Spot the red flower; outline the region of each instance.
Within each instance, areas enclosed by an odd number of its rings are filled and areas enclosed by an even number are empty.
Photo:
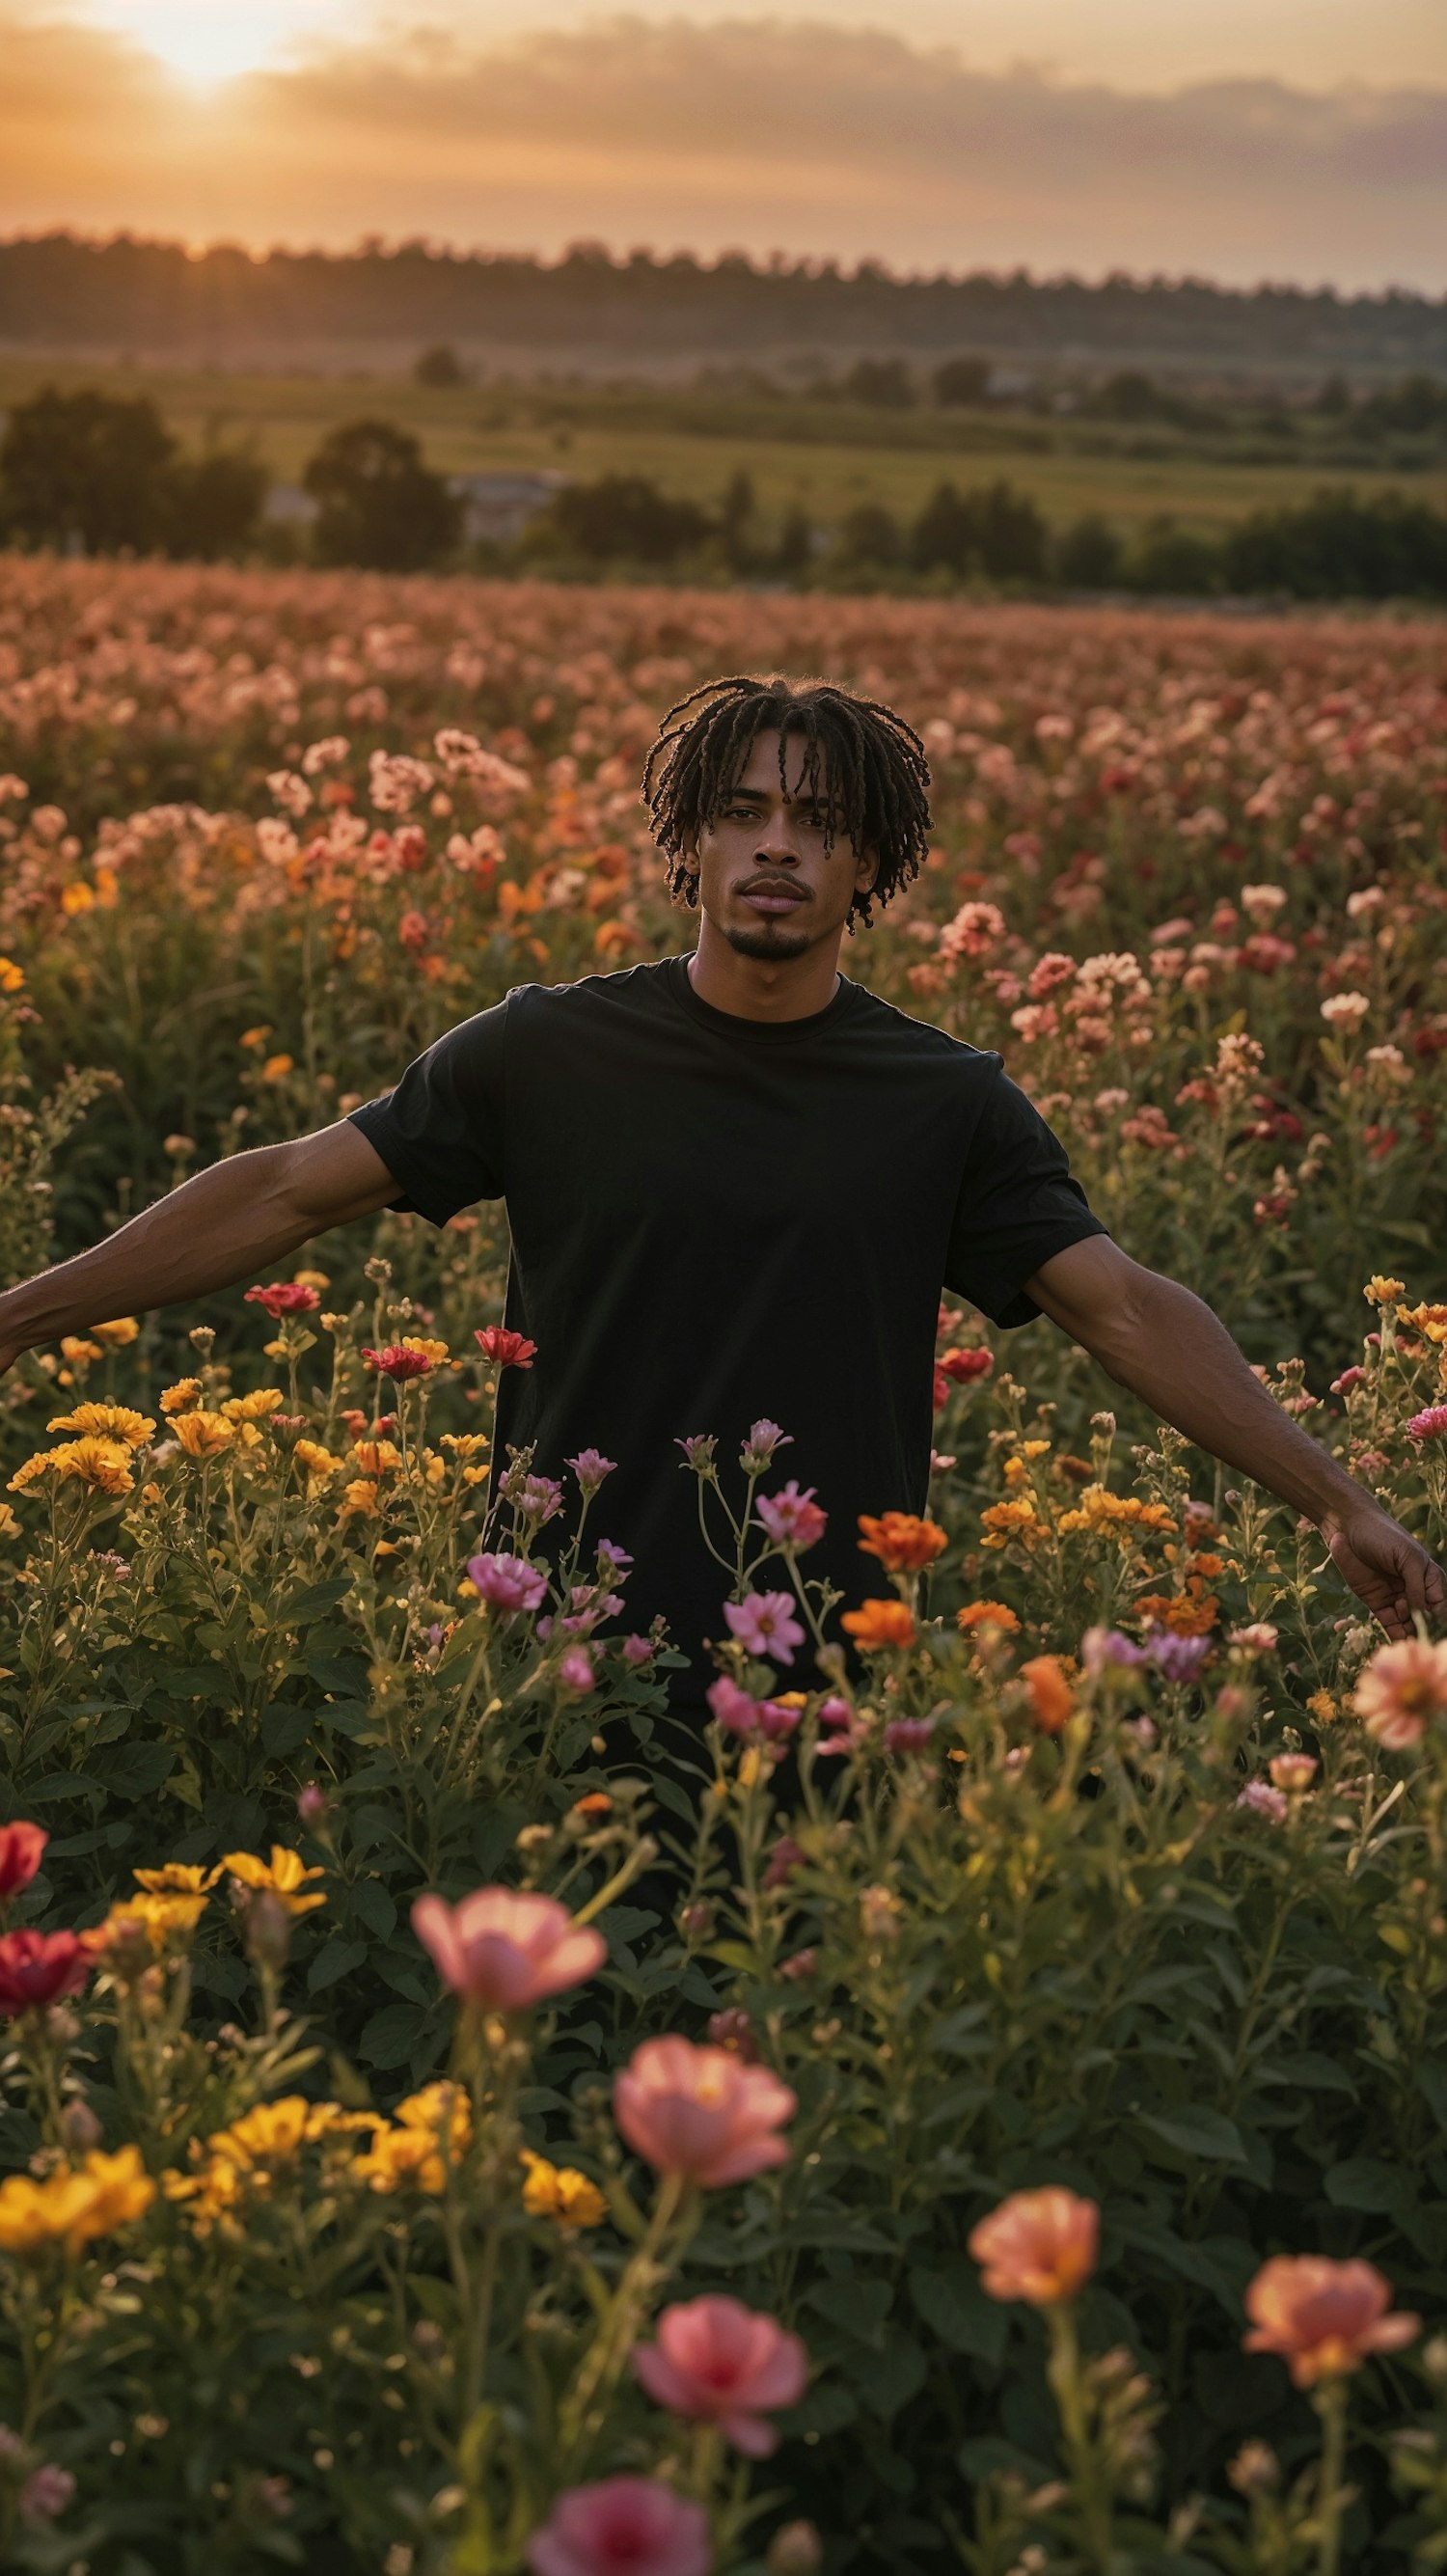
[[[500,1368],[515,1366],[521,1368],[530,1367],[537,1350],[536,1342],[505,1326],[490,1326],[476,1331],[475,1338],[487,1358]]]
[[[295,1282],[285,1282],[262,1286],[254,1286],[245,1291],[244,1302],[255,1302],[261,1305],[273,1319],[316,1311],[321,1303],[318,1292],[310,1286]]]
[[[433,1363],[426,1353],[397,1344],[387,1346],[379,1351],[363,1345],[360,1356],[368,1367],[397,1381],[404,1381],[430,1374]]]
[[[49,1837],[46,1830],[29,1821],[16,1821],[0,1829],[0,1902],[6,1901],[29,1885],[39,1869],[44,1849]]]
[[[11,2016],[55,2001],[80,1989],[91,1971],[92,1960],[81,1936],[69,1931],[48,1934],[24,1928],[0,1937],[0,2015]]]
[[[994,1361],[992,1351],[983,1347],[960,1347],[949,1349],[939,1355],[937,1366],[947,1379],[962,1383],[988,1375],[993,1369]]]

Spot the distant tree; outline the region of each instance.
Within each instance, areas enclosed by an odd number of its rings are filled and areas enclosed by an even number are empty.
[[[935,402],[942,407],[977,407],[987,402],[991,363],[983,357],[961,354],[942,362],[934,371],[931,382]]]
[[[844,375],[840,389],[846,399],[875,407],[901,409],[913,407],[917,398],[913,377],[905,361],[898,358],[860,358]]]
[[[418,356],[413,368],[414,381],[423,386],[435,389],[451,389],[463,386],[467,381],[466,373],[452,344],[438,343],[429,347]]]
[[[992,579],[1037,579],[1046,571],[1047,525],[1033,501],[1004,479],[962,492],[951,481],[941,483],[927,501],[911,532],[911,557],[919,571],[946,570],[961,578],[981,573]]]
[[[68,394],[49,386],[12,411],[0,448],[0,516],[12,533],[29,542],[97,554],[128,548],[147,552],[161,541],[168,507],[168,477],[176,445],[149,398],[120,399],[86,388]]]
[[[566,485],[528,531],[529,551],[564,550],[596,562],[625,562],[664,567],[704,544],[711,533],[709,516],[693,502],[667,496],[650,478],[634,475],[608,475],[591,482]]]
[[[1089,513],[1077,519],[1059,533],[1054,550],[1054,576],[1067,587],[1094,590],[1113,587],[1121,578],[1124,549],[1119,531],[1099,513]]]
[[[320,506],[312,537],[315,556],[320,563],[399,571],[423,570],[445,558],[459,542],[463,508],[442,477],[424,464],[418,439],[387,421],[359,419],[331,430],[304,469],[303,488]]]
[[[1221,546],[1209,536],[1182,526],[1167,514],[1149,520],[1133,547],[1125,569],[1132,586],[1153,593],[1188,595],[1209,593],[1222,587],[1224,568]]]
[[[1243,591],[1283,591],[1301,598],[1447,598],[1447,517],[1427,503],[1390,492],[1364,499],[1349,488],[1322,491],[1300,506],[1255,514],[1230,531],[1224,543],[1224,570],[1230,588]]]
[[[795,502],[786,512],[773,554],[771,568],[783,579],[797,581],[809,572],[815,559],[816,547],[814,527],[802,505]]]
[[[1353,409],[1352,389],[1346,376],[1339,371],[1334,371],[1326,377],[1312,400],[1311,409],[1324,416],[1338,418],[1348,415]]]
[[[834,556],[841,567],[850,570],[891,569],[903,561],[905,549],[899,524],[887,508],[877,503],[862,503],[850,510],[839,524]]]
[[[166,552],[174,556],[210,561],[242,554],[257,534],[269,482],[267,469],[258,458],[238,450],[213,449],[198,457],[179,457],[170,467],[162,533]]]
[[[1368,432],[1399,433],[1409,435],[1447,431],[1447,381],[1419,371],[1371,394],[1357,409],[1355,426]]]
[[[752,568],[755,551],[754,535],[756,510],[755,489],[751,475],[743,468],[733,475],[722,497],[719,515],[719,532],[726,561],[731,571],[742,573]]]

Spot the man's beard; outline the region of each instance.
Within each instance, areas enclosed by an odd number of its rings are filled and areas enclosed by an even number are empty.
[[[726,929],[724,935],[729,946],[737,954],[764,962],[786,961],[802,956],[814,943],[809,933],[784,930],[776,920],[753,929]]]

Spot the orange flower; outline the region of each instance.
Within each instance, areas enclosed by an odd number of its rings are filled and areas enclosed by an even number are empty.
[[[1447,1642],[1430,1643],[1414,1638],[1379,1648],[1364,1667],[1355,1686],[1354,1705],[1368,1732],[1388,1750],[1405,1750],[1419,1742],[1429,1722],[1447,1719]]]
[[[947,1545],[947,1532],[931,1519],[890,1510],[878,1518],[860,1514],[857,1524],[865,1534],[859,1543],[861,1551],[876,1557],[889,1572],[919,1571],[935,1560]]]
[[[1020,1668],[1020,1677],[1026,1684],[1030,1694],[1034,1723],[1042,1733],[1057,1735],[1075,1710],[1075,1700],[1058,1657],[1046,1653],[1026,1661]]]
[[[897,1599],[870,1599],[857,1609],[843,1614],[842,1625],[864,1650],[893,1646],[908,1647],[914,1642],[916,1632],[914,1620],[907,1606]]]
[[[1016,1613],[1005,1604],[989,1599],[966,1605],[956,1613],[956,1624],[962,1633],[969,1634],[979,1627],[987,1625],[1005,1634],[1016,1634],[1020,1632],[1021,1623]]]
[[[1208,1635],[1216,1623],[1220,1606],[1217,1597],[1204,1590],[1197,1576],[1188,1577],[1186,1592],[1173,1595],[1147,1595],[1138,1599],[1134,1606],[1135,1615],[1159,1624],[1180,1637]]]
[[[983,2268],[982,2287],[988,2295],[1000,2301],[1023,2300],[1036,2307],[1050,2307],[1072,2298],[1092,2275],[1098,2251],[1099,2211],[1095,2203],[1059,2186],[1013,2194],[976,2225],[968,2240],[969,2250]]]
[[[1338,2262],[1320,2256],[1278,2257],[1266,2261],[1246,2290],[1245,2307],[1253,2328],[1242,2340],[1245,2350],[1274,2352],[1287,2361],[1295,2385],[1300,2389],[1353,2372],[1371,2353],[1394,2351],[1414,2340],[1422,2322],[1413,2312],[1389,2312],[1390,2286],[1373,2265],[1360,2259]]]

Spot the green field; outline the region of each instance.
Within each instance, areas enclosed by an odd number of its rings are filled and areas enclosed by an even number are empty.
[[[944,475],[966,484],[1006,475],[1057,522],[1097,510],[1125,527],[1163,513],[1212,531],[1255,509],[1299,502],[1326,483],[1352,482],[1363,494],[1397,487],[1447,507],[1447,464],[1439,455],[1418,470],[1363,465],[1343,455],[1313,423],[1275,459],[1270,438],[1239,433],[1211,454],[1165,430],[1142,435],[1098,423],[928,409],[891,413],[845,403],[633,387],[480,384],[442,392],[393,376],[222,375],[6,356],[0,359],[0,408],[9,408],[47,383],[150,395],[185,445],[253,443],[279,482],[297,483],[309,454],[332,426],[362,414],[391,418],[420,437],[428,462],[447,472],[555,469],[584,480],[609,472],[643,473],[676,495],[712,503],[741,465],[751,474],[762,511],[774,516],[795,502],[824,524],[866,500],[912,515]]]

